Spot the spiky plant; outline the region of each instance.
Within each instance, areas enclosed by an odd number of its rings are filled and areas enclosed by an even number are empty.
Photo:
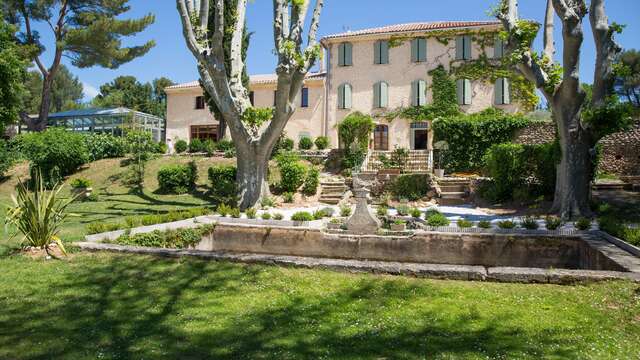
[[[34,191],[30,191],[21,180],[17,187],[17,193],[12,195],[13,205],[8,210],[5,224],[15,226],[16,230],[12,237],[22,233],[23,237],[22,242],[23,246],[30,246],[43,248],[49,253],[51,243],[56,243],[63,253],[67,253],[58,235],[61,226],[68,215],[66,211],[68,205],[74,201],[75,197],[65,199],[61,198],[60,193],[63,188],[62,184],[57,183],[50,191],[46,190],[42,177],[39,171],[34,176],[33,183]]]

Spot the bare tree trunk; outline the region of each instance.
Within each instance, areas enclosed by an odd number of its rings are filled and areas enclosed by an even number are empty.
[[[244,210],[253,206],[258,203],[264,198],[270,196],[270,192],[268,182],[268,164],[271,151],[255,143],[237,147],[238,156],[237,167],[237,181],[240,191],[239,208]]]
[[[51,89],[53,78],[51,71],[48,75],[43,76],[43,83],[41,97],[41,102],[39,112],[38,120],[33,124],[34,128],[29,130],[38,131],[43,131],[47,128],[48,119],[51,103]]]

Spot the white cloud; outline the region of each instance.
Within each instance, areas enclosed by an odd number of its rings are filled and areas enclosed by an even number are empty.
[[[89,101],[96,97],[100,93],[99,90],[90,84],[83,82],[82,84],[83,86],[84,101]]]

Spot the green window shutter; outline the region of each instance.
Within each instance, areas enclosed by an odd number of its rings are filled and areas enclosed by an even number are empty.
[[[419,38],[418,40],[417,38],[418,50],[418,61],[421,62],[426,62],[427,58],[427,52],[426,45],[427,47],[427,42],[425,38]]]
[[[375,43],[374,41],[374,64],[379,64],[381,63],[380,54],[380,41],[376,41]]]
[[[411,85],[411,105],[414,106],[419,106],[419,102],[418,98],[419,96],[418,81],[416,80],[417,81],[413,81]]]
[[[338,107],[341,109],[345,109],[345,91],[346,85],[344,84],[342,85],[340,85],[338,89]]]
[[[467,105],[473,104],[472,103],[472,96],[471,81],[468,79],[464,79],[464,104]]]
[[[381,82],[380,85],[380,108],[384,108],[388,107],[389,98],[388,89],[388,84],[385,82]]]
[[[373,103],[375,108],[377,108],[381,107],[381,91],[380,86],[381,88],[381,83],[376,83],[375,85],[374,83]]]
[[[457,36],[456,39],[456,60],[463,60],[464,58],[464,37],[462,36]]]
[[[504,96],[503,89],[503,84],[504,86],[503,78],[498,78],[500,79],[497,79],[494,87],[495,103],[496,105],[500,105],[504,104],[503,99],[503,94]]]
[[[351,109],[352,105],[352,89],[350,84],[345,84],[344,87],[344,109]]]
[[[503,57],[504,55],[504,44],[503,40],[499,37],[496,37],[495,43],[494,46],[494,57],[495,59],[499,59]]]
[[[426,104],[426,82],[423,80],[418,80],[417,84],[418,96],[417,98],[418,102],[418,106],[425,106]]]
[[[345,60],[344,62],[345,56],[345,45],[346,44],[342,43],[338,45],[338,65],[341,66],[345,66]]]
[[[411,39],[411,56],[412,62],[418,62],[418,44],[417,39],[413,39],[412,41]]]
[[[456,89],[457,101],[459,105],[464,105],[464,79],[458,79],[456,82]]]
[[[353,65],[352,56],[352,44],[350,43],[345,43],[345,66],[349,66]]]
[[[388,41],[380,41],[380,64],[388,64],[389,62],[389,46]]]
[[[511,104],[510,89],[510,84],[509,79],[505,78],[503,78],[503,94],[504,104],[507,105]]]
[[[464,59],[467,60],[472,58],[471,55],[471,51],[472,37],[468,35],[467,35],[465,36],[464,37]]]

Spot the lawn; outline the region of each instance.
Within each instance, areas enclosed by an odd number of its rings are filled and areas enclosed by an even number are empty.
[[[637,359],[640,355],[640,288],[638,284],[615,282],[585,286],[525,285],[427,280],[363,274],[355,275],[329,271],[209,262],[191,259],[181,261],[139,256],[103,254],[73,254],[69,260],[33,260],[20,254],[0,259],[0,359],[62,358],[67,359],[110,359],[127,358],[150,359],[258,359],[262,358],[285,359],[487,359]]]
[[[80,240],[84,237],[86,225],[91,222],[100,221],[110,222],[121,221],[127,216],[150,214],[178,209],[186,209],[194,207],[211,206],[211,201],[207,194],[209,190],[207,174],[208,168],[214,164],[227,163],[234,163],[234,159],[211,158],[197,157],[161,157],[150,161],[147,166],[145,180],[145,191],[141,194],[135,192],[132,187],[123,185],[120,177],[127,169],[122,163],[122,159],[107,159],[88,164],[82,169],[67,180],[67,184],[73,179],[80,177],[86,178],[92,181],[94,190],[99,195],[99,200],[95,202],[76,202],[70,206],[69,210],[74,216],[70,217],[64,227],[61,236],[64,241],[72,242]],[[157,193],[158,186],[156,175],[159,168],[164,165],[179,163],[185,163],[193,159],[197,161],[199,172],[198,188],[190,194],[180,195],[163,195]],[[28,165],[24,163],[13,168],[8,179],[0,182],[0,218],[4,218],[5,206],[11,203],[11,195],[14,191],[19,178],[23,179],[27,178],[28,170]],[[7,242],[8,232],[4,228],[0,233],[0,255],[7,252]],[[70,187],[66,186],[63,196],[70,196]]]

